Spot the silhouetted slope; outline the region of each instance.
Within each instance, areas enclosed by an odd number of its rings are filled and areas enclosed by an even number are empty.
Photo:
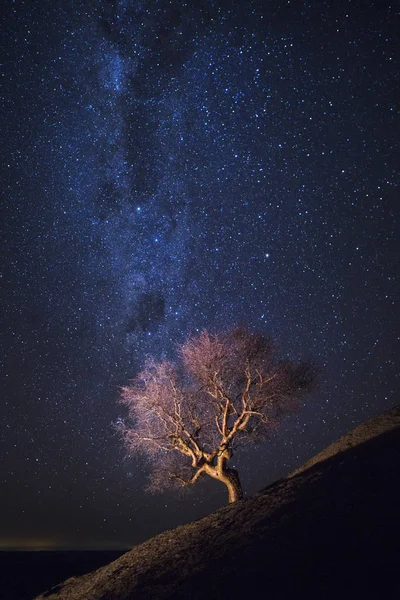
[[[321,598],[396,598],[400,591],[397,572],[398,567],[399,531],[397,483],[400,463],[400,408],[395,408],[349,433],[297,472],[275,483],[253,497],[225,507],[205,518],[159,535],[136,547],[109,565],[79,578],[70,579],[40,596],[41,600],[163,600],[243,598]]]
[[[324,450],[313,457],[289,475],[291,477],[300,473],[308,469],[317,463],[327,459],[337,454],[348,450],[378,435],[400,427],[400,407],[381,414],[376,417],[365,422],[349,432],[327,447]]]

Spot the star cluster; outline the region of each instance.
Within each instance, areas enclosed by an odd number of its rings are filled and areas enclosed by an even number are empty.
[[[139,461],[126,461],[112,425],[123,409],[117,403],[119,387],[133,377],[147,355],[172,357],[178,342],[202,328],[222,329],[239,322],[272,334],[290,357],[314,357],[321,369],[321,385],[297,418],[287,423],[269,446],[238,459],[247,491],[252,492],[285,473],[351,427],[395,404],[394,305],[396,284],[395,209],[398,192],[398,109],[396,13],[391,4],[367,2],[181,2],[120,0],[109,2],[48,0],[35,4],[22,1],[10,3],[4,13],[4,54],[2,103],[4,114],[2,232],[1,240],[3,293],[1,307],[3,401],[0,410],[0,451],[2,458],[1,545],[45,538],[47,546],[127,546],[160,530],[205,514],[224,503],[223,491],[207,485],[188,498],[146,497],[141,490],[146,470]]]

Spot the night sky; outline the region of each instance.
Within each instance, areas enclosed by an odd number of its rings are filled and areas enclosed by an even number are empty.
[[[352,427],[398,403],[395,361],[395,214],[399,183],[398,20],[394,3],[363,1],[257,2],[137,0],[104,1],[64,0],[8,0],[3,8],[1,97],[2,101],[1,299],[0,510],[0,547],[121,548],[211,512],[226,502],[226,489],[210,479],[187,494],[145,495],[146,470],[141,459],[127,459],[113,425],[126,409],[118,404],[119,388],[135,375],[147,356],[170,357],[186,336],[206,328],[218,331],[239,322],[275,336],[282,353],[292,358],[314,358],[321,370],[319,385],[295,418],[291,417],[270,442],[235,460],[248,495],[283,476]]]

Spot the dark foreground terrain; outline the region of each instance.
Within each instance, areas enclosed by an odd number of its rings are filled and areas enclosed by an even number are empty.
[[[286,478],[278,481],[253,497],[225,507],[203,519],[161,534],[136,547],[105,567],[83,576],[70,579],[41,595],[39,600],[198,600],[258,598],[275,599],[303,598],[334,599],[400,598],[399,555],[399,496],[397,491],[400,468],[400,408],[396,408],[358,427]]]
[[[55,585],[60,581],[71,576],[78,576],[98,568],[121,556],[126,551],[24,551],[0,552],[0,600],[30,600],[45,589]]]

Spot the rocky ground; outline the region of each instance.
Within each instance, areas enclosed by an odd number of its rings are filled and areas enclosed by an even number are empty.
[[[139,545],[105,567],[81,577],[71,578],[39,596],[36,600],[193,600],[249,597],[275,599],[302,598],[400,598],[398,570],[399,544],[398,475],[400,471],[400,406],[360,426],[330,446],[286,478],[276,482],[252,497],[225,507],[205,518],[163,533]]]

